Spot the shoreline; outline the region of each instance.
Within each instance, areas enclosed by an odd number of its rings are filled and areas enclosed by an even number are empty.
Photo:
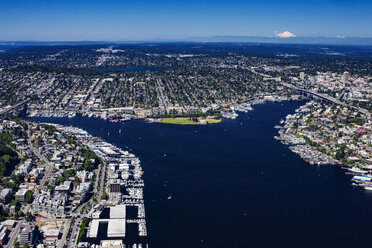
[[[195,118],[183,117],[178,117],[174,118],[162,118],[158,123],[166,124],[179,125],[203,125],[218,124],[222,122],[222,118],[214,119],[210,119],[199,117]]]
[[[145,111],[142,109],[140,113],[135,109],[128,110],[129,107],[122,107],[118,108],[94,110],[89,112],[79,111],[75,109],[52,110],[50,109],[27,109],[25,116],[32,118],[36,117],[37,118],[48,118],[52,117],[57,118],[73,118],[78,115],[85,116],[91,118],[93,117],[112,122],[123,122],[128,121],[134,119],[151,119],[151,118],[141,112]],[[270,95],[270,98],[258,97],[239,103],[233,102],[226,104],[221,104],[218,109],[214,109],[220,112],[223,118],[234,119],[238,116],[235,112],[247,112],[253,110],[252,106],[268,102],[274,102],[295,101],[304,99],[300,95],[282,96],[276,96]],[[200,110],[197,114],[203,115],[205,113]],[[149,122],[156,122],[155,119]],[[215,124],[214,122],[209,124]]]
[[[348,171],[344,173],[353,175],[352,182],[352,186],[357,186],[369,191],[372,191],[372,167],[368,162],[366,158],[361,156],[357,157],[355,153],[350,151],[348,155],[344,153],[343,157],[338,156],[340,149],[336,150],[337,145],[341,146],[339,142],[341,136],[336,137],[337,143],[335,147],[331,147],[325,142],[326,139],[321,135],[317,135],[316,130],[308,131],[311,124],[304,128],[299,122],[299,119],[304,118],[300,116],[307,116],[309,106],[313,104],[311,101],[297,108],[294,114],[289,114],[283,119],[273,128],[278,129],[278,135],[273,138],[278,141],[279,141],[294,153],[298,155],[306,162],[311,165],[333,165]],[[329,109],[324,111],[330,112],[332,110]],[[302,130],[297,131],[297,127]]]
[[[125,229],[118,237],[118,241],[129,246],[136,244],[146,246],[147,230],[145,211],[145,204],[143,192],[145,185],[143,174],[144,174],[139,157],[129,151],[124,149],[104,140],[102,137],[94,136],[84,129],[73,126],[69,126],[53,123],[46,123],[49,125],[55,126],[59,131],[68,135],[74,137],[86,146],[106,163],[105,173],[109,175],[116,175],[116,173],[121,173],[120,187],[124,186],[127,192],[113,193],[110,190],[110,183],[113,183],[112,179],[106,178],[103,182],[103,192],[108,195],[106,199],[101,198],[100,202],[95,204],[86,216],[90,223],[86,233],[82,236],[82,241],[92,244],[96,244],[109,238],[98,233],[98,229],[93,228],[93,222],[99,223],[107,221],[102,214],[105,209],[113,208],[112,205],[119,206],[120,209],[134,206],[138,208],[138,214],[136,218],[128,219],[125,217],[119,220],[126,225],[129,223],[138,225],[138,237],[135,242],[126,240],[128,237]],[[114,165],[119,162],[122,166],[118,168]],[[115,183],[120,182],[115,180]]]

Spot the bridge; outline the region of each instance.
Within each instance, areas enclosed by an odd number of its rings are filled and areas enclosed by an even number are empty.
[[[346,92],[344,91],[340,94],[339,95],[337,98],[337,100],[342,100]]]
[[[325,101],[333,104],[337,104],[342,106],[346,106],[352,108],[365,114],[370,118],[371,115],[367,109],[362,108],[353,106],[344,102],[342,102],[338,99],[331,97],[327,95],[322,94],[308,90],[303,89],[299,88],[287,83],[283,82],[280,83],[284,86],[300,92],[314,97]],[[340,99],[343,97],[344,93],[344,91],[341,95]]]
[[[344,102],[341,102],[341,100],[344,96],[345,95],[345,91],[342,92],[337,99],[329,96],[308,90],[303,89],[296,87],[295,86],[284,82],[280,80],[279,82],[284,86],[292,89],[305,94],[308,95],[312,96],[315,98],[320,99],[333,104],[337,104],[343,106],[347,106],[367,115],[369,119],[370,117],[371,119],[371,113],[366,109],[358,107],[353,106]],[[256,71],[251,69],[250,71],[265,78],[272,78],[272,76],[265,74],[257,72]]]
[[[25,100],[17,104],[12,106],[12,107],[5,109],[1,111],[0,110],[0,115],[3,115],[8,113],[19,108],[25,104],[30,100],[28,99],[26,100]]]
[[[346,106],[346,104],[342,102],[335,98],[331,97],[330,96],[315,92],[312,91],[299,88],[287,83],[283,82],[281,82],[282,84],[283,85],[287,87],[305,94],[315,97],[328,102],[331,103],[340,105],[345,106]]]

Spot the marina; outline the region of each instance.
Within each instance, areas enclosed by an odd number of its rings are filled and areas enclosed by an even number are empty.
[[[106,122],[99,119],[77,116],[73,118],[35,119],[40,121],[55,122],[85,129],[92,135],[136,155],[141,161],[141,166],[145,172],[142,176],[146,186],[143,190],[148,246],[158,248],[223,247],[276,247],[279,243],[289,247],[317,247],[320,243],[329,247],[339,247],[368,246],[370,242],[369,237],[372,233],[369,227],[372,220],[372,198],[369,190],[352,186],[351,181],[354,175],[348,175],[353,171],[344,170],[337,166],[311,166],[298,155],[289,150],[287,146],[273,139],[280,129],[273,128],[289,114],[293,114],[304,102],[293,102],[269,103],[254,105],[254,110],[247,113],[240,113],[236,120],[224,119],[219,125],[199,126],[170,126],[138,120],[133,120],[124,124]],[[136,219],[130,213],[129,204],[138,205],[138,200],[134,198],[125,200],[128,209],[126,234],[134,233],[138,236],[138,224],[128,223]],[[350,236],[350,226],[355,230]],[[103,212],[102,218],[109,217]],[[103,223],[103,231],[107,232]],[[305,243],[299,242],[306,239]]]
[[[142,178],[143,172],[139,158],[132,154],[109,143],[104,141],[100,138],[92,136],[82,129],[76,127],[56,125],[59,130],[67,135],[75,137],[90,149],[96,153],[107,165],[106,173],[107,180],[103,186],[107,194],[107,198],[94,205],[88,215],[90,220],[85,241],[94,245],[98,245],[103,239],[99,236],[103,236],[108,240],[121,238],[126,247],[134,247],[140,245],[146,247],[147,230],[145,216],[145,210],[143,194],[144,182]],[[136,237],[127,237],[127,224],[136,224],[138,230],[137,235],[130,234]],[[137,213],[134,219],[127,219],[126,214],[128,207],[135,207]],[[99,234],[100,225],[107,224],[107,232]],[[102,216],[105,211],[109,213],[107,217]]]
[[[280,123],[282,126],[276,125],[274,128],[278,130],[278,136],[274,136],[274,139],[279,141],[283,144],[287,145],[290,150],[294,153],[299,155],[303,160],[312,165],[335,165],[347,170],[346,174],[353,175],[352,180],[352,185],[365,190],[370,191],[372,190],[372,185],[371,181],[372,177],[372,166],[368,165],[362,166],[344,166],[341,162],[319,150],[320,149],[316,144],[310,142],[303,137],[299,135],[295,135],[291,133],[291,128],[298,126],[298,120],[300,113],[308,111],[308,103],[301,106],[294,112],[297,114],[290,114],[286,116],[285,120],[281,120]]]
[[[72,118],[76,116],[77,115],[87,116],[90,118],[98,118],[104,120],[106,120],[112,122],[121,122],[128,121],[134,118],[134,115],[130,114],[119,114],[114,112],[106,111],[98,111],[86,113],[85,112],[81,113],[79,113],[76,111],[66,111],[62,110],[58,111],[54,110],[32,110],[34,111],[29,111],[27,112],[27,116],[31,118],[41,117],[42,118],[66,118],[64,117]]]
[[[310,164],[315,165],[339,165],[340,163],[336,160],[329,157],[320,152],[308,145],[297,145],[293,146],[290,146],[289,149],[293,152],[300,155],[300,157]]]

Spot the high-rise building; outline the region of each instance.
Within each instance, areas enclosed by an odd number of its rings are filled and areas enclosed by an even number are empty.
[[[345,71],[342,76],[342,82],[347,83],[350,78],[350,76],[349,72]]]
[[[23,224],[23,225],[19,235],[19,241],[20,245],[22,245],[26,244],[31,245],[34,243],[35,239],[37,236],[37,226],[27,223]]]
[[[300,79],[303,80],[305,79],[305,73],[304,72],[300,72]]]

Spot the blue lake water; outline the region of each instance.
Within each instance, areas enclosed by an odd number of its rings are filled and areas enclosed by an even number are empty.
[[[0,43],[0,50],[4,50],[9,49],[20,47],[21,45],[14,44],[10,45],[6,44],[8,45],[1,45]]]
[[[77,126],[116,145],[130,150],[140,158],[144,170],[146,215],[150,248],[233,247],[355,247],[362,245],[369,248],[372,235],[372,195],[350,185],[350,175],[345,175],[344,170],[333,166],[311,166],[279,142],[273,139],[277,131],[273,128],[283,118],[304,103],[296,102],[270,103],[254,106],[254,111],[241,115],[235,120],[223,120],[222,124],[205,126],[190,126],[168,125],[156,123],[149,124],[139,120],[122,123],[111,123],[101,120],[78,117],[70,119],[64,118],[33,118],[39,120]]]
[[[4,45],[0,45],[0,53],[5,52],[5,49],[8,49],[9,47]]]

